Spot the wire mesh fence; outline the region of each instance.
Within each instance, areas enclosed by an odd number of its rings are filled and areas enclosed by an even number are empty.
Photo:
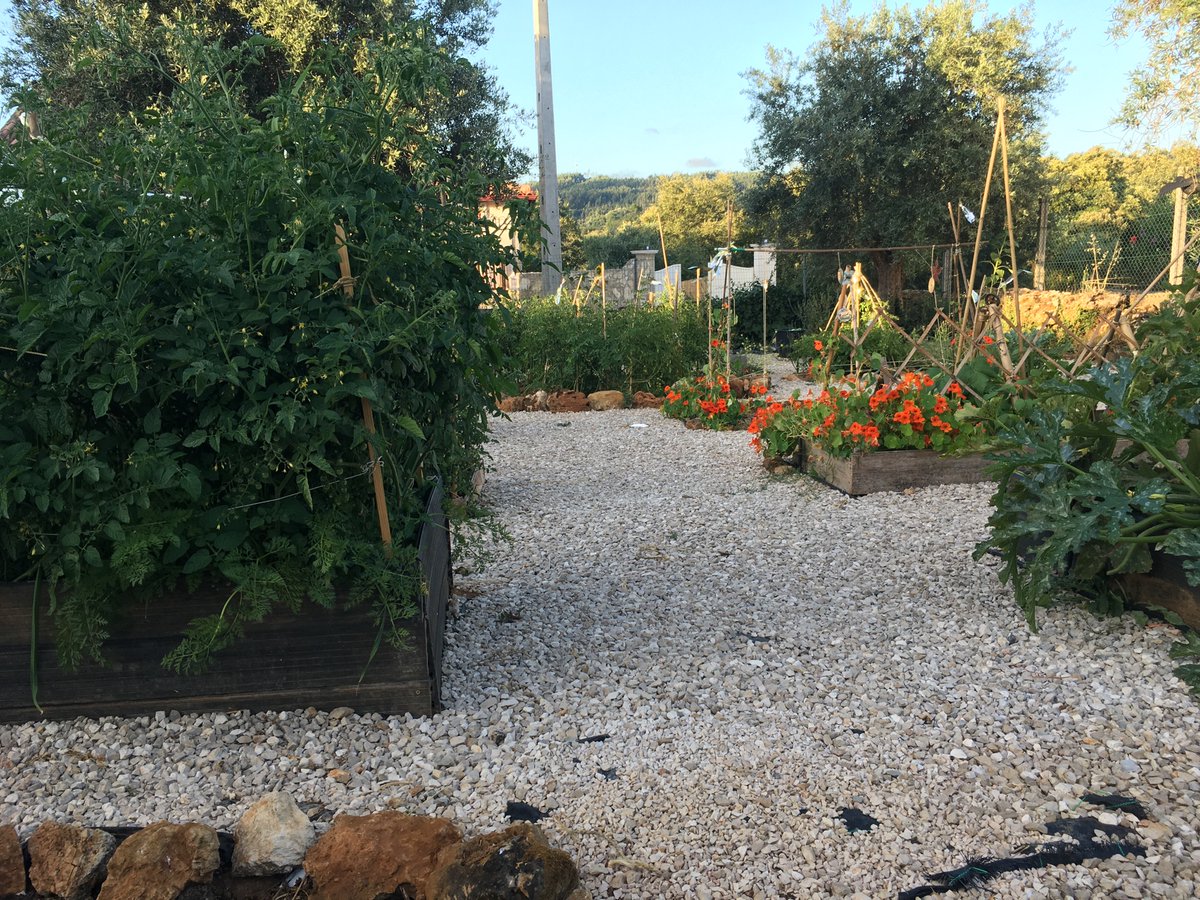
[[[1045,289],[1091,293],[1107,290],[1114,291],[1144,289],[1171,262],[1175,217],[1175,199],[1170,194],[1132,208],[1118,209],[1098,208],[1092,199],[1069,193],[1052,199],[1048,213]],[[1200,251],[1188,253],[1192,267],[1200,260]]]

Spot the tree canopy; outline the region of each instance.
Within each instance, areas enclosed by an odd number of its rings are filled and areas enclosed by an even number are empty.
[[[251,110],[314,60],[321,48],[355,37],[360,67],[366,66],[366,43],[402,26],[411,26],[441,52],[437,59],[430,58],[445,86],[424,103],[429,132],[450,158],[486,162],[500,180],[522,169],[527,161],[515,151],[506,129],[508,99],[488,71],[465,57],[488,40],[493,0],[174,0],[14,0],[14,45],[0,60],[0,77],[10,92],[36,82],[58,103],[92,109],[91,127],[97,131],[131,114],[169,99],[181,69],[180,47],[165,37],[173,32],[164,26],[187,21],[201,39],[232,48],[256,37],[266,38],[263,62],[241,87]],[[116,46],[131,64],[107,68],[104,80],[93,76],[101,56]],[[137,59],[157,58],[163,66],[148,66],[133,62]]]
[[[1120,39],[1137,32],[1146,40],[1150,55],[1145,66],[1132,74],[1128,93],[1118,121],[1131,127],[1143,127],[1152,134],[1157,134],[1170,124],[1184,124],[1195,138],[1200,132],[1200,0],[1129,0],[1114,6],[1113,36]]]
[[[845,3],[822,11],[820,38],[803,59],[782,49],[768,48],[766,68],[747,72],[759,136],[754,150],[763,174],[750,200],[754,221],[771,225],[780,236],[828,247],[852,246],[880,247],[947,240],[947,202],[978,203],[992,140],[998,98],[1005,98],[1013,175],[1020,187],[1037,178],[1042,140],[1038,127],[1045,103],[1059,85],[1063,68],[1051,34],[1035,35],[1027,7],[1004,15],[990,15],[979,0],[944,0],[919,9],[879,7],[868,16],[851,16]],[[873,254],[881,291],[895,293],[901,277],[888,253]]]

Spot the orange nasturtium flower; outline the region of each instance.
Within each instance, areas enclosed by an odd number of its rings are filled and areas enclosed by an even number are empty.
[[[820,352],[824,350],[824,343],[820,340],[814,340],[813,346],[815,351]]]

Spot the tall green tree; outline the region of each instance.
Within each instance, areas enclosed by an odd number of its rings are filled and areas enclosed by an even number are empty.
[[[741,239],[745,225],[745,216],[738,203],[740,191],[731,173],[701,173],[692,175],[677,174],[658,178],[656,200],[641,216],[642,224],[654,229],[661,227],[670,263],[680,263],[686,269],[702,265],[714,256],[714,249],[727,244],[730,224],[727,213],[729,203],[734,201],[733,236]]]
[[[1127,0],[1114,6],[1112,34],[1116,39],[1124,39],[1134,33],[1141,34],[1149,47],[1149,57],[1145,66],[1132,74],[1128,93],[1118,120],[1131,127],[1142,127],[1154,135],[1173,123],[1187,126],[1193,138],[1200,133],[1200,0]]]
[[[1004,15],[989,14],[980,0],[946,0],[920,8],[880,6],[869,16],[851,16],[845,3],[823,10],[820,38],[802,59],[785,50],[768,48],[766,69],[748,71],[753,120],[760,126],[755,152],[763,176],[750,199],[755,224],[773,227],[782,240],[805,240],[824,247],[856,246],[879,247],[945,241],[949,232],[946,203],[979,201],[1000,96],[1007,101],[1011,159],[1018,188],[1037,178],[1042,138],[1037,129],[1046,101],[1059,85],[1063,69],[1052,34],[1035,35],[1028,6]],[[895,297],[903,283],[903,267],[894,253],[872,252],[880,292]]]
[[[447,90],[431,93],[423,107],[430,134],[451,159],[488,164],[498,181],[510,177],[526,165],[508,135],[508,98],[487,70],[467,57],[490,38],[494,0],[14,0],[13,46],[0,59],[0,79],[10,93],[35,82],[48,86],[53,102],[91,108],[93,130],[110,127],[127,115],[167,101],[182,73],[181,47],[163,37],[172,31],[161,26],[191,22],[201,38],[231,48],[257,36],[267,38],[264,63],[241,88],[251,109],[312,62],[323,47],[356,36],[360,68],[366,68],[367,43],[400,25],[416,25],[438,51],[445,51],[437,66]],[[104,53],[113,53],[112,35],[131,64],[106,68],[106,78],[93,77]],[[162,67],[136,64],[136,58],[160,59]]]

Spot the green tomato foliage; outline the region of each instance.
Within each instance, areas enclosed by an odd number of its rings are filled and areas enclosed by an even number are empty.
[[[439,474],[453,490],[479,465],[500,363],[493,320],[479,310],[495,298],[482,272],[503,259],[497,240],[479,223],[476,199],[490,190],[478,168],[451,157],[428,133],[421,110],[446,91],[453,60],[417,31],[328,43],[302,72],[257,103],[246,99],[275,46],[263,37],[232,45],[208,43],[185,23],[166,27],[175,62],[169,69],[121,41],[120,32],[94,35],[97,79],[113,64],[171,79],[170,100],[127,115],[117,127],[89,131],[89,109],[47,102],[55,87],[48,83],[17,98],[25,109],[40,112],[45,138],[18,140],[0,153],[0,335],[0,578],[38,578],[50,587],[60,657],[68,664],[101,657],[102,642],[125,606],[186,581],[218,580],[232,585],[224,609],[193,621],[184,641],[164,662],[173,669],[195,672],[277,604],[368,602],[385,639],[396,643],[421,585],[413,551],[430,478]],[[380,457],[396,551],[384,553],[375,524],[367,441]],[[343,293],[334,229],[345,228],[353,276],[351,297]],[[363,402],[372,404],[379,433],[370,438],[363,424]]]

